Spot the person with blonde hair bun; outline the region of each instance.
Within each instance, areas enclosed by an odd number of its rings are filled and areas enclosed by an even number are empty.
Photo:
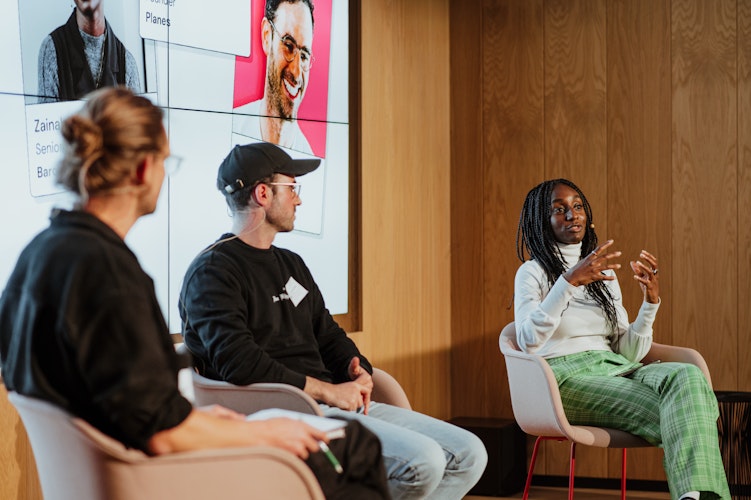
[[[155,210],[170,150],[162,119],[162,111],[148,100],[124,88],[106,88],[91,94],[81,111],[65,120],[61,131],[66,144],[64,157],[57,171],[57,181],[78,198],[73,210],[53,210],[49,227],[37,235],[22,252],[0,299],[0,356],[4,382],[9,390],[54,403],[129,446],[154,455],[197,449],[262,445],[282,448],[305,460],[317,477],[327,498],[381,498],[388,497],[379,439],[356,423],[347,424],[345,437],[331,442],[331,450],[340,457],[345,473],[337,475],[320,449],[321,442],[330,442],[325,433],[296,420],[278,419],[248,422],[244,416],[222,407],[194,408],[178,391],[177,375],[182,363],[175,351],[151,281],[123,239],[138,219]]]
[[[95,93],[81,112],[70,117],[63,123],[62,134],[65,141],[64,157],[57,171],[57,182],[68,190],[79,195],[84,204],[91,195],[108,195],[123,193],[129,189],[143,189],[141,181],[129,186],[128,180],[133,174],[140,175],[142,168],[139,164],[149,155],[155,155],[164,159],[169,156],[169,146],[162,122],[162,111],[145,98],[136,96],[122,87],[111,91]],[[161,185],[161,180],[157,178],[153,184]]]

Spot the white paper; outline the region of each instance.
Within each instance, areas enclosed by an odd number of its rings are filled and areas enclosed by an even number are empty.
[[[288,410],[276,408],[271,408],[258,411],[246,417],[248,421],[260,420],[265,420],[273,418],[288,418],[302,421],[307,424],[320,430],[326,432],[329,439],[335,439],[344,436],[344,428],[348,423],[343,420],[330,418]]]

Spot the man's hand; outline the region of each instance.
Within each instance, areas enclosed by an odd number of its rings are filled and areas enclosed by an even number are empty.
[[[349,411],[355,411],[365,406],[365,401],[366,393],[369,401],[369,390],[355,381],[338,384],[327,384],[326,398],[322,400],[327,404]]]
[[[316,400],[321,401],[328,405],[349,411],[355,411],[362,407],[366,415],[368,411],[373,384],[372,378],[368,372],[360,366],[360,361],[359,357],[353,357],[348,368],[348,373],[352,381],[338,384],[332,384],[307,376],[304,391]]]
[[[367,392],[362,392],[363,402],[363,413],[367,415],[372,391],[373,389],[373,383],[372,376],[364,369],[360,365],[360,358],[356,356],[351,359],[348,369],[348,372],[351,379],[361,385]]]

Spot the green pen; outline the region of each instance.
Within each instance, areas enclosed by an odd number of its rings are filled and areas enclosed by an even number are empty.
[[[340,463],[333,453],[324,441],[319,441],[319,446],[321,450],[325,455],[332,465],[338,474],[343,474],[343,469]]]

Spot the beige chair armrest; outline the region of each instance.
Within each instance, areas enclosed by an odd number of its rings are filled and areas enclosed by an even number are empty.
[[[397,380],[384,370],[377,368],[373,368],[372,378],[374,387],[371,396],[372,401],[384,403],[411,410],[411,405],[405,392]]]
[[[661,344],[653,342],[649,352],[642,361],[645,364],[657,361],[668,362],[680,362],[693,364],[697,366],[701,369],[709,384],[710,388],[712,387],[712,381],[708,366],[702,355],[697,351],[691,348]]]
[[[281,408],[298,412],[318,415],[322,414],[317,402],[302,390],[291,385],[278,383],[259,383],[243,386],[239,386],[223,381],[219,381],[202,376],[191,369],[193,396],[193,403],[197,406],[219,405],[244,414],[250,414],[268,408]],[[174,346],[179,355],[192,360],[192,355],[183,342]]]
[[[249,414],[267,408],[281,408],[311,414],[322,415],[321,409],[316,401],[303,391],[293,386],[277,383],[258,383],[245,386],[238,386],[222,381],[213,380],[199,374],[193,370],[192,375],[193,382],[194,402],[197,406],[217,404],[245,414]],[[409,400],[404,390],[395,378],[382,369],[373,368],[373,381],[374,387],[370,398],[375,401],[389,404],[407,409],[412,409]],[[183,356],[191,355],[183,343],[176,345],[176,351]]]
[[[215,404],[223,406],[244,414],[250,414],[265,408],[279,408],[317,415],[322,415],[321,409],[315,400],[298,388],[287,384],[275,383],[258,383],[245,386],[238,386],[222,381],[217,381],[204,377],[194,371],[192,374],[195,398],[195,405],[200,406]]]
[[[149,457],[138,451],[125,449],[120,443],[105,435],[81,419],[73,419],[74,426],[104,454],[104,458],[99,460],[100,473],[107,477],[105,497],[114,500],[129,500],[135,498],[159,499],[164,498],[201,498],[244,499],[250,496],[261,498],[324,498],[315,476],[303,461],[286,451],[269,447],[258,447],[215,449],[171,454],[154,457]]]

